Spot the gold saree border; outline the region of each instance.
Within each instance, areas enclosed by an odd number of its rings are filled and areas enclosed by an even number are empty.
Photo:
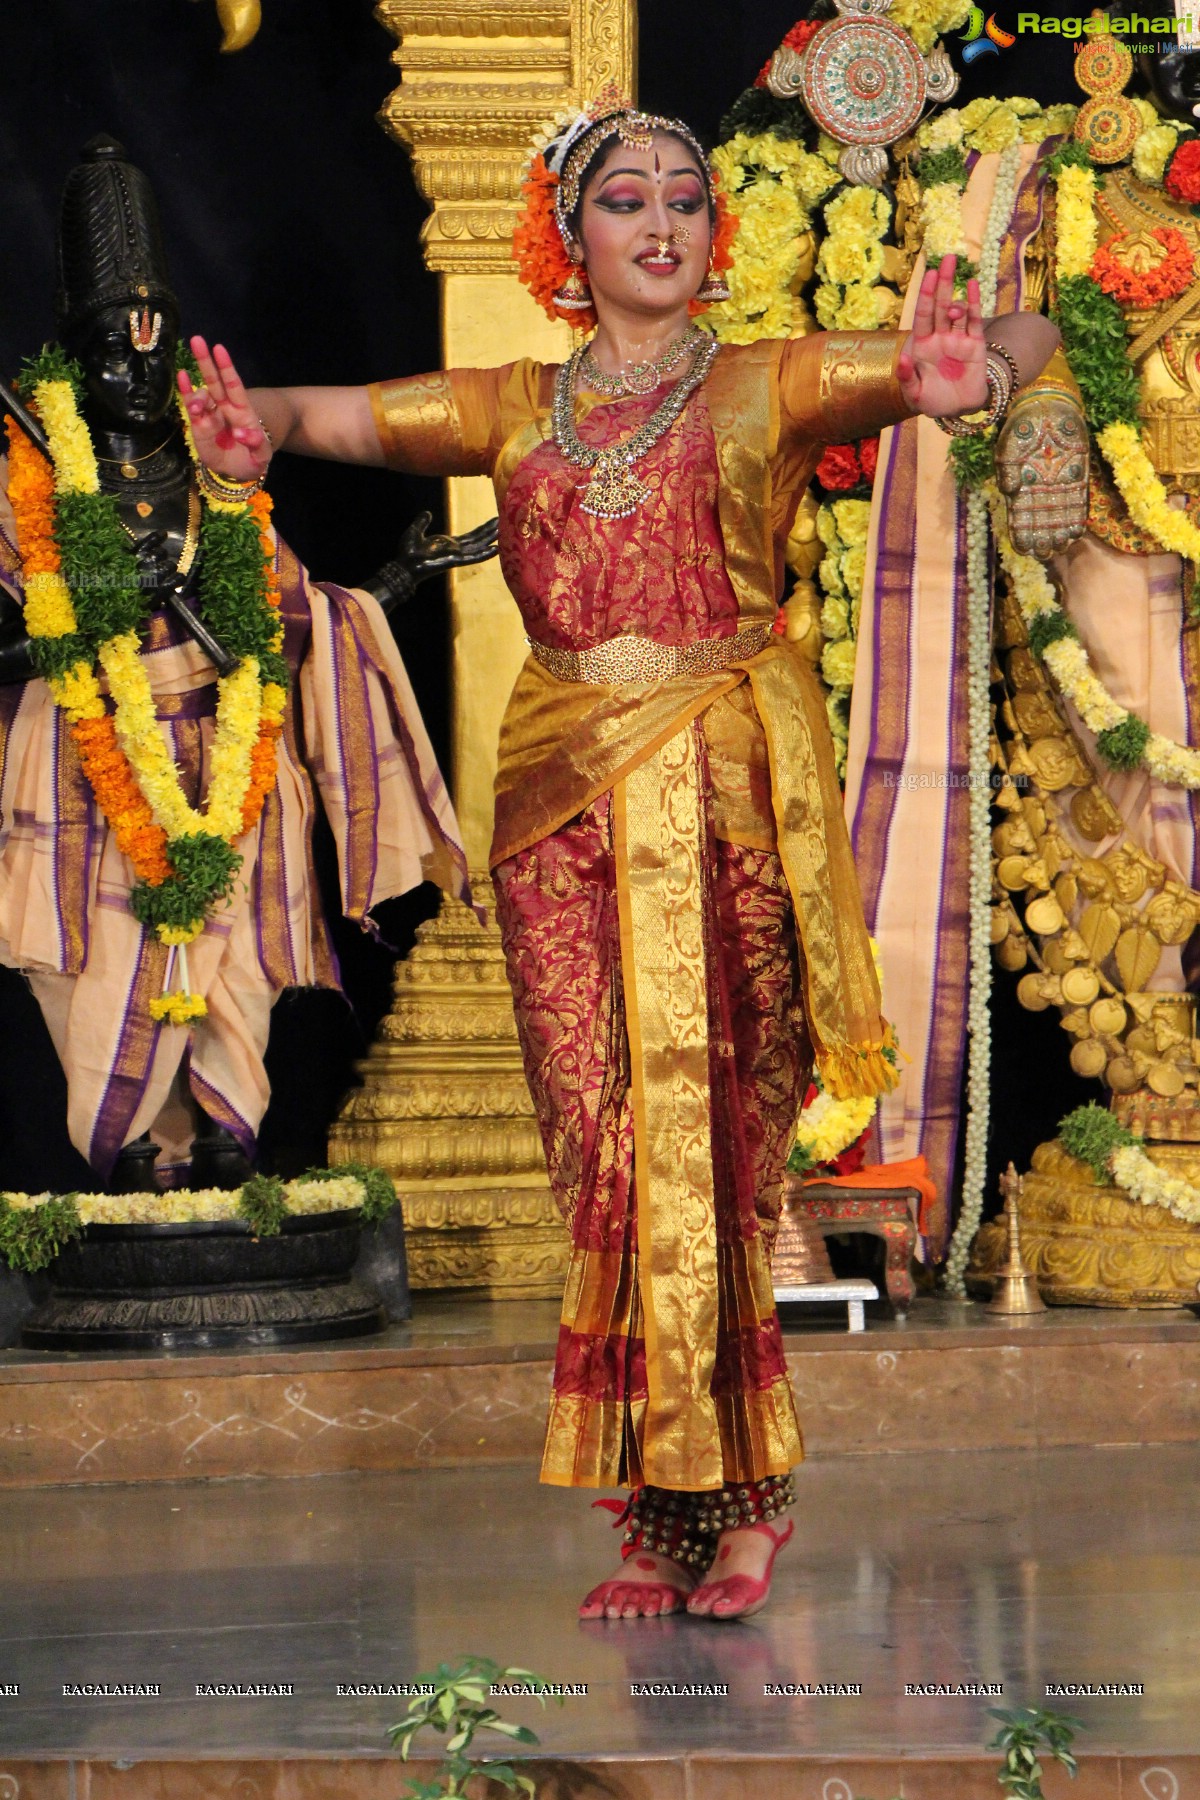
[[[649,1482],[662,1485],[638,1460],[637,1444],[643,1443],[647,1401],[591,1400],[583,1396],[553,1396],[539,1480],[548,1485],[572,1487],[636,1487]],[[729,1483],[750,1483],[772,1475],[786,1474],[803,1460],[804,1451],[797,1427],[788,1379],[783,1375],[769,1387],[746,1394],[718,1398],[714,1403],[726,1448],[723,1466],[719,1461],[715,1481],[702,1483],[679,1481],[672,1484],[678,1491],[705,1492]]]
[[[806,1013],[823,1085],[838,1097],[888,1092],[899,1078],[887,1054],[895,1040],[880,1011],[880,996],[828,732],[815,683],[798,654],[782,644],[774,657],[756,659],[747,666],[756,706],[766,728],[779,851],[794,905],[802,954]]]
[[[625,1010],[630,1053],[639,1272],[648,1395],[642,1439],[644,1479],[661,1487],[696,1490],[721,1486],[722,1454],[718,1416],[711,1390],[716,1358],[719,1298],[708,1031],[708,988],[703,926],[702,817],[699,756],[694,727],[690,724],[619,782],[614,792],[614,832]]]

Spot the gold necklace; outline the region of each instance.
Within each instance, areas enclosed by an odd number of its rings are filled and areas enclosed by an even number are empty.
[[[173,429],[154,449],[140,457],[122,459],[105,457],[96,453],[97,461],[118,466],[123,477],[128,480],[136,480],[138,476],[138,466],[158,455],[170,440],[173,434]]]
[[[678,419],[691,396],[706,378],[720,347],[716,339],[700,331],[703,342],[696,346],[691,365],[640,429],[601,450],[585,444],[578,435],[574,415],[576,380],[586,347],[577,348],[557,372],[552,409],[553,438],[562,455],[570,464],[593,472],[580,501],[581,510],[599,518],[612,519],[630,516],[650,495],[651,489],[633,473],[633,465],[646,455]]]
[[[697,326],[691,324],[658,358],[643,360],[612,374],[601,369],[594,359],[591,342],[586,346],[581,362],[581,376],[590,389],[608,398],[618,399],[631,395],[643,396],[653,391],[686,357],[702,334]]]

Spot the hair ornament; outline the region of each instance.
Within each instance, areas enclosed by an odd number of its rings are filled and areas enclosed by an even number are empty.
[[[571,223],[588,169],[605,144],[617,136],[634,151],[649,151],[656,133],[665,130],[687,144],[697,158],[715,214],[713,253],[706,287],[712,287],[713,275],[732,266],[731,243],[736,226],[715,174],[694,132],[681,121],[638,111],[613,86],[606,87],[582,110],[564,114],[543,126],[535,138],[521,181],[522,208],[513,232],[513,254],[520,279],[551,320],[566,319],[577,330],[590,331],[598,321],[583,280],[567,249],[573,242]],[[703,290],[689,305],[694,315],[719,295]]]

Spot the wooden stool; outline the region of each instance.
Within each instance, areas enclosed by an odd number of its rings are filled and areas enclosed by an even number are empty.
[[[776,1262],[789,1263],[789,1239],[856,1231],[882,1237],[886,1245],[885,1279],[888,1298],[898,1319],[905,1317],[914,1293],[911,1265],[917,1238],[915,1211],[921,1195],[913,1188],[842,1187],[823,1181],[806,1182],[793,1175],[786,1180],[784,1207],[775,1254]]]

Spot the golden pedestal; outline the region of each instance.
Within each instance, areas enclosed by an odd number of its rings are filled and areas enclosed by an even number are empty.
[[[559,1297],[566,1268],[569,1237],[550,1193],[542,1144],[521,1061],[499,935],[490,919],[486,930],[461,903],[445,901],[438,916],[419,929],[417,945],[396,971],[394,1003],[361,1070],[363,1085],[350,1094],[330,1135],[330,1161],[356,1160],[380,1165],[394,1178],[403,1208],[410,1282],[414,1288],[473,1288],[495,1298]],[[476,898],[488,898],[481,882]]]
[[[1098,1183],[1089,1166],[1068,1155],[1056,1139],[1036,1149],[1019,1204],[1021,1248],[1044,1298],[1051,1303],[1126,1308],[1164,1308],[1196,1303],[1200,1274],[1200,1228],[1190,1226],[1162,1208],[1129,1200],[1119,1188]],[[975,1237],[967,1279],[969,1292],[988,1295],[1007,1252],[1007,1233],[1003,1218],[986,1223]],[[1200,1177],[1200,1145],[1148,1144],[1147,1152],[1158,1165],[1195,1183]]]

